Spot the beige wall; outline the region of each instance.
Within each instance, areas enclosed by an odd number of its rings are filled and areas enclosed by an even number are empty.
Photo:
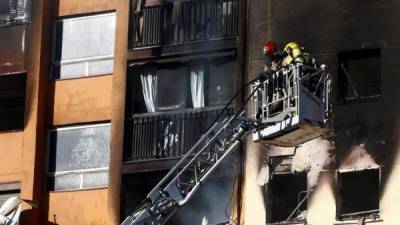
[[[48,215],[48,221],[60,225],[70,225],[74,224],[78,225],[104,225],[107,217],[107,189],[96,189],[92,190],[73,191],[57,192],[52,192],[48,193],[48,202],[49,206]]]
[[[54,92],[53,125],[58,125],[89,122],[94,121],[110,120],[111,116],[111,97],[112,75],[107,75],[105,76],[89,77],[85,78],[68,80],[59,80],[54,82]]]
[[[0,158],[0,183],[16,181],[20,180],[21,171],[23,140],[23,132],[12,132],[8,133],[0,133],[0,151],[2,155]]]

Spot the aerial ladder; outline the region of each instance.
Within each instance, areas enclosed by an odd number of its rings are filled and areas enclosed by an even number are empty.
[[[248,84],[251,91],[241,110],[231,116],[216,120],[212,126],[188,152],[150,192],[141,206],[124,220],[121,225],[164,225],[178,208],[187,203],[210,175],[228,155],[238,147],[242,139],[248,134],[252,134],[254,141],[281,146],[296,146],[302,143],[327,133],[330,127],[330,106],[331,78],[325,65],[313,67],[298,63],[289,65],[271,73],[263,74]],[[252,102],[251,116],[246,116],[244,107],[248,102]]]

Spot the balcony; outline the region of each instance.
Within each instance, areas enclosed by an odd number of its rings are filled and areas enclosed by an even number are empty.
[[[184,1],[180,1],[166,2],[160,5],[147,6],[143,8],[142,16],[131,10],[130,23],[130,27],[129,48],[130,50],[171,45],[177,45],[212,40],[218,40],[236,37],[238,34],[240,0],[198,0]]]
[[[195,144],[211,125],[222,110],[222,107],[215,107],[211,108],[204,108],[200,110],[192,109],[176,112],[151,113],[145,114],[138,114],[133,116],[127,120],[125,130],[125,137],[124,162],[140,162],[153,160],[170,159],[175,159],[184,155]],[[234,114],[233,108],[229,108],[224,112],[223,117]]]

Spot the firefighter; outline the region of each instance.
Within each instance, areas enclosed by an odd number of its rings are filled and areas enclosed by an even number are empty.
[[[304,52],[304,48],[302,48],[295,42],[289,42],[285,47],[283,51],[283,53],[285,56],[282,62],[283,67],[284,66],[288,65],[291,63],[296,62],[300,62],[310,66],[315,66],[315,58],[310,54],[306,52]]]
[[[281,54],[278,50],[277,44],[273,41],[266,41],[263,47],[263,51],[264,55],[268,57],[270,62],[271,63],[269,67],[268,66],[266,63],[264,66],[264,72],[267,72],[268,70],[272,71],[276,71],[281,65],[281,62],[283,58]]]

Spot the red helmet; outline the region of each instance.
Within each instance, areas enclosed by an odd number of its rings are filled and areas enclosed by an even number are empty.
[[[272,56],[277,53],[278,49],[276,43],[273,41],[269,41],[265,42],[263,49],[264,54],[270,56]]]

